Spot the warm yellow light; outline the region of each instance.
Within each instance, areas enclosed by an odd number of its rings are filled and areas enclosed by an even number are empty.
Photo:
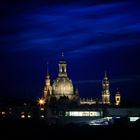
[[[38,100],[38,104],[41,106],[45,104],[46,103],[45,99],[41,98]]]

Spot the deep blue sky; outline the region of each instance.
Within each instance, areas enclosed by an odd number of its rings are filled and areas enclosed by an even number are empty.
[[[90,97],[101,98],[101,81],[104,75],[104,71],[107,71],[110,82],[110,86],[111,98],[113,98],[116,88],[119,87],[121,91],[123,100],[132,100],[140,101],[140,61],[139,63],[140,55],[140,5],[138,1],[119,0],[91,0],[93,1],[86,0],[86,2],[78,0],[72,0],[71,2],[67,2],[55,0],[45,2],[36,0],[36,1],[19,2],[13,1],[12,2],[6,1],[0,2],[0,11],[1,15],[0,24],[0,95],[19,97],[33,98],[35,99],[41,96],[47,68],[47,62],[49,62],[50,73],[52,80],[57,77],[58,71],[58,63],[62,51],[64,52],[68,65],[68,72],[69,78],[73,80],[74,86],[79,88],[80,95],[83,97]]]

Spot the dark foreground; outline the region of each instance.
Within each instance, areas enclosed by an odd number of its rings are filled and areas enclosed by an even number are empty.
[[[79,126],[72,124],[71,124],[64,126],[53,125],[49,126],[43,121],[39,121],[29,120],[31,121],[23,120],[0,120],[0,128],[1,134],[0,132],[0,137],[4,139],[8,138],[9,139],[19,139],[17,140],[24,139],[42,139],[46,140],[57,139],[73,139],[77,138],[79,139],[83,138],[85,139],[89,138],[94,140],[95,139],[112,139],[110,140],[117,139],[127,139],[125,138],[134,139],[139,139],[140,135],[140,131],[139,133],[140,127],[140,122],[133,124],[122,124],[120,123],[115,125],[109,126],[91,126],[85,125]]]

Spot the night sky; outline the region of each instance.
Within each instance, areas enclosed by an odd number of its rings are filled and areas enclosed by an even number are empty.
[[[47,61],[49,64],[49,69],[52,81],[57,77],[58,71],[58,62],[63,51],[68,65],[67,68],[69,78],[73,80],[74,86],[78,87],[80,96],[83,97],[88,97],[101,98],[102,80],[104,76],[104,72],[106,71],[110,80],[110,90],[112,100],[117,87],[120,89],[123,101],[130,100],[140,102],[140,24],[140,3],[135,0],[131,1],[127,0],[91,0],[93,1],[86,0],[86,2],[78,0],[72,0],[69,2],[54,0],[49,0],[46,2],[34,0],[36,1],[27,1],[13,2],[5,1],[0,1],[0,11],[1,15],[0,22],[0,96],[6,96],[23,98],[36,99],[42,95],[43,87],[45,83],[45,78],[47,71]]]

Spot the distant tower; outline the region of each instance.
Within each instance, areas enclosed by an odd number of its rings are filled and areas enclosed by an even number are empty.
[[[47,74],[45,82],[44,91],[43,97],[47,100],[49,97],[50,96],[52,95],[52,88],[50,82],[50,77],[48,69],[48,62],[47,64]]]
[[[121,101],[121,97],[119,89],[117,88],[115,96],[115,105],[120,105]]]
[[[110,104],[110,96],[109,85],[109,81],[106,73],[105,71],[105,75],[103,80],[102,81],[102,103],[105,104]]]

